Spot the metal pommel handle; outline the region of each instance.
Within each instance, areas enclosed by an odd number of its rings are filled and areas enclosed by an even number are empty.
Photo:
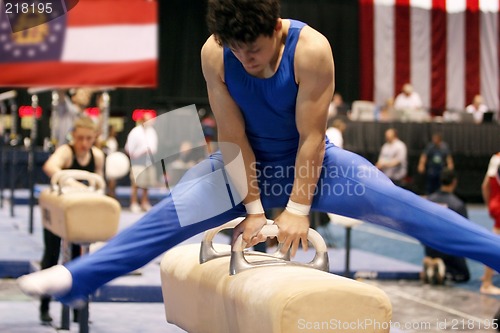
[[[83,180],[88,181],[89,185],[86,189],[82,187],[77,189],[77,191],[89,191],[95,192],[104,193],[105,188],[106,184],[102,176],[84,170],[68,169],[57,171],[51,178],[51,187],[53,191],[58,190],[59,194],[63,193],[63,189],[65,182],[71,179],[78,180]]]
[[[201,243],[199,259],[200,264],[210,261],[210,260],[222,257],[226,257],[231,255],[231,251],[227,251],[219,252],[213,248],[213,239],[220,231],[234,228],[246,218],[242,217],[239,217],[218,227],[208,230],[204,234],[204,236]],[[268,254],[260,252],[255,252],[255,254],[265,255],[280,258],[284,260],[290,260],[289,253],[283,254],[280,252],[281,246],[279,246],[277,251],[273,254]],[[268,225],[271,225],[275,222],[271,220],[267,220]],[[248,253],[254,253],[253,251]]]
[[[245,245],[242,238],[242,235],[239,235],[234,244],[232,250],[230,264],[230,275],[234,275],[249,269],[257,267],[282,265],[293,266],[302,266],[309,267],[329,272],[329,262],[326,244],[320,234],[313,229],[309,229],[308,234],[308,239],[312,244],[316,251],[315,257],[308,263],[301,263],[289,261],[275,256],[272,260],[255,261],[250,263],[246,260],[244,252]],[[264,226],[261,231],[262,234],[267,237],[276,237],[279,231],[278,226],[273,224]]]

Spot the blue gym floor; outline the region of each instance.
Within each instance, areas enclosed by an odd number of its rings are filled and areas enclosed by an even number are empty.
[[[447,330],[456,332],[451,321],[470,320],[474,326],[466,332],[495,332],[485,329],[479,323],[491,319],[493,314],[500,306],[500,298],[479,294],[480,279],[484,268],[482,264],[469,260],[468,264],[473,277],[468,283],[436,287],[421,284],[417,279],[423,254],[422,246],[412,238],[374,225],[364,223],[352,229],[351,242],[350,271],[355,277],[377,285],[389,295],[393,304],[393,321],[397,323],[390,332],[438,332],[437,323],[447,322]],[[60,304],[52,303],[51,314],[54,318],[53,326],[41,326],[38,317],[38,301],[19,293],[14,278],[37,268],[43,247],[39,209],[35,206],[33,235],[29,233],[29,207],[21,200],[27,194],[21,191],[15,195],[20,198],[14,208],[14,216],[10,215],[9,193],[5,193],[6,197],[0,210],[0,333],[56,332],[60,321]],[[171,333],[184,331],[166,322],[160,286],[159,257],[133,274],[119,278],[100,289],[90,306],[90,332],[103,333],[126,332],[164,332]],[[329,250],[331,272],[339,274],[345,274],[345,228],[334,224],[329,224],[327,228],[319,231],[334,242],[334,247]],[[483,205],[472,205],[468,207],[471,220],[491,230],[492,222]],[[120,229],[125,228],[135,222],[142,214],[132,214],[126,207],[122,210]],[[297,260],[307,260],[312,257],[314,250],[297,254]],[[119,195],[126,199],[128,188],[118,190]],[[228,242],[228,236],[218,235],[217,242]],[[197,235],[186,242],[199,242],[201,235]],[[73,323],[70,332],[78,332],[78,325]],[[500,287],[500,277],[495,275],[495,284]],[[159,200],[163,194],[160,190],[156,195]],[[403,327],[411,322],[413,327]],[[417,329],[418,323],[423,324]]]

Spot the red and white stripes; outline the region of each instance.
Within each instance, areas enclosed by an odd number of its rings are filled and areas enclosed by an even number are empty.
[[[500,88],[499,46],[500,42],[499,17],[499,8],[500,0],[360,0],[361,99],[372,100],[381,105],[387,98],[394,97],[400,90],[404,83],[411,82],[420,95],[425,106],[439,114],[446,109],[463,109],[471,102],[474,95],[481,94],[487,106],[492,110],[498,110],[500,106],[499,98]]]

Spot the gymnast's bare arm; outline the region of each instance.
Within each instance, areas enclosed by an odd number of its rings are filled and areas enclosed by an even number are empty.
[[[98,174],[103,177],[104,177],[104,172],[105,156],[103,152],[100,148],[94,146],[91,148],[94,156],[95,167],[95,171],[94,172]]]
[[[55,151],[43,165],[43,170],[50,179],[56,172],[60,170],[69,168],[71,166],[72,152],[70,146],[66,144],[57,148]]]
[[[72,165],[73,154],[71,148],[66,144],[57,148],[55,151],[44,164],[42,168],[46,175],[50,178],[57,172],[63,169],[67,169]],[[100,149],[96,147],[91,147],[94,156],[95,170],[94,172],[104,177],[104,159],[105,161],[104,153]],[[78,186],[82,186],[83,184],[77,181],[73,181],[71,185]]]
[[[216,41],[212,35],[206,42],[201,51],[202,67],[203,73],[206,81],[209,100],[211,107],[216,119],[218,128],[218,139],[219,143],[232,143],[241,150],[245,166],[245,176],[232,174],[228,171],[232,180],[236,186],[240,188],[240,193],[245,193],[244,188],[248,188],[248,193],[242,202],[247,203],[260,199],[260,190],[257,184],[256,170],[254,169],[255,161],[255,156],[245,132],[245,125],[243,117],[237,105],[229,93],[224,80],[223,48]],[[244,221],[234,233],[236,238],[243,230],[243,239],[247,244],[252,245],[251,239],[258,235],[260,230],[266,222],[265,214],[248,214]],[[223,144],[220,146],[226,166],[229,160],[231,153]],[[237,184],[242,178],[247,183]]]
[[[328,109],[334,90],[334,63],[330,45],[327,39],[314,29],[307,26],[302,29],[296,49],[295,58],[295,77],[299,86],[296,107],[296,123],[300,138],[295,167],[295,177],[292,192],[289,198],[294,202],[306,205],[311,205],[313,197],[319,177],[325,152],[325,137]],[[301,241],[303,248],[307,250],[307,234],[309,226],[309,217],[304,215],[297,215],[286,210],[274,220],[279,227],[280,231],[278,238],[280,242],[284,242],[282,251],[287,251],[290,246],[292,257],[296,252]]]

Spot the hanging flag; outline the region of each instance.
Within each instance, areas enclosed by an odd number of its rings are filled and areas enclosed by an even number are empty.
[[[359,0],[360,8],[360,73],[361,99],[374,101],[381,106],[388,98],[396,97],[404,83],[410,82],[421,97],[424,105],[436,115],[440,115],[445,110],[462,110],[471,103],[474,95],[481,94],[490,110],[498,111],[500,106],[499,97],[500,92],[499,41],[499,0]]]
[[[157,83],[157,2],[141,0],[81,0],[63,16],[55,10],[50,13],[38,13],[38,8],[28,15],[17,15],[14,20],[6,14],[5,4],[0,3],[0,86],[19,87],[53,86],[60,87],[93,86],[136,87],[154,87]],[[33,20],[47,22],[33,27]]]

